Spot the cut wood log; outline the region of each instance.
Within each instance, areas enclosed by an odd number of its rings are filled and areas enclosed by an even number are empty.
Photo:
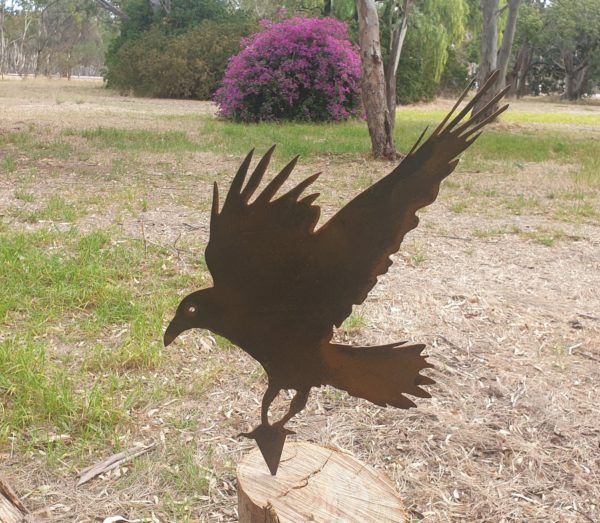
[[[281,523],[320,522],[356,522],[405,523],[409,521],[408,515],[400,498],[383,474],[374,470],[355,458],[338,450],[304,442],[286,443],[277,476],[271,475],[258,449],[254,450],[244,457],[237,469],[239,523]]]
[[[28,512],[17,496],[6,482],[0,478],[0,523],[19,523],[24,521]]]

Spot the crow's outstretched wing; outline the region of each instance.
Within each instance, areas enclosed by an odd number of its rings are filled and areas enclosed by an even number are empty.
[[[314,229],[319,217],[320,208],[311,204],[319,194],[302,195],[303,191],[315,181],[319,174],[311,176],[280,197],[276,195],[291,173],[296,163],[296,157],[255,196],[269,163],[274,147],[272,147],[259,162],[251,175],[247,176],[253,152],[246,157],[233,180],[221,210],[219,207],[219,196],[216,182],[214,188],[209,241],[206,251],[206,261],[213,278],[215,287],[243,309],[264,315],[262,323],[272,322],[274,315],[284,316],[300,313],[312,299],[305,294],[312,270],[311,264],[313,249]]]
[[[257,319],[254,334],[259,335],[260,323],[273,337],[275,330],[291,338],[320,339],[331,337],[333,325],[339,326],[350,313],[353,305],[362,303],[379,276],[386,272],[391,263],[389,256],[398,250],[404,235],[418,224],[415,211],[435,201],[441,181],[453,171],[459,161],[455,158],[477,139],[479,129],[505,110],[507,105],[480,122],[477,114],[461,123],[478,98],[483,95],[496,78],[491,77],[485,87],[450,121],[464,94],[446,118],[423,144],[419,146],[422,136],[395,170],[355,198],[322,227],[314,231],[321,211],[313,203],[319,194],[301,195],[319,176],[311,176],[280,197],[276,194],[295,167],[296,157],[255,196],[269,163],[274,147],[265,154],[248,178],[252,152],[246,157],[233,180],[223,206],[219,209],[219,193],[215,182],[211,217],[210,238],[206,251],[206,260],[215,285],[228,300]],[[493,105],[504,95],[503,91],[488,103]]]
[[[362,303],[380,275],[384,274],[392,263],[389,257],[398,250],[406,233],[417,226],[418,220],[415,214],[417,210],[432,203],[437,196],[441,181],[452,172],[458,163],[457,156],[470,146],[480,134],[480,129],[506,109],[508,105],[503,106],[484,120],[479,117],[486,109],[495,105],[505,92],[499,93],[478,113],[461,123],[479,98],[485,95],[495,82],[497,71],[474,98],[453,118],[453,114],[466,94],[466,90],[449,113],[426,141],[420,145],[424,132],[410,152],[393,171],[352,200],[317,231],[315,249],[319,254],[322,282],[319,303],[314,304],[331,323],[339,326],[352,310],[352,305]]]

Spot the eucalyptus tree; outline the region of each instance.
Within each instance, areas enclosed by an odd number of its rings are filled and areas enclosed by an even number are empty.
[[[598,56],[600,52],[600,0],[553,0],[545,11],[545,28],[544,35],[546,60],[551,61],[563,75],[564,85],[563,95],[566,99],[573,100],[577,99],[590,90],[589,80],[600,73],[600,60]]]
[[[508,96],[513,97],[521,97],[528,93],[528,82],[533,66],[541,62],[539,58],[542,53],[542,46],[544,22],[543,18],[545,6],[545,0],[525,0],[521,6],[517,23],[515,39],[515,51],[511,69],[507,72],[506,83],[511,86]]]
[[[466,0],[385,0],[380,2],[370,1],[357,1],[359,29],[359,44],[363,61],[363,97],[372,144],[373,153],[376,157],[393,158],[396,154],[394,144],[394,128],[399,78],[403,78],[403,49],[406,42],[413,41],[419,62],[419,75],[425,74],[434,87],[439,83],[448,56],[447,51],[449,45],[461,43],[465,35],[465,25],[468,8]]]
[[[506,76],[516,29],[519,9],[522,0],[508,0],[502,8],[499,7],[499,0],[480,0],[483,26],[481,36],[481,51],[479,67],[477,73],[477,80],[481,88],[494,70],[499,69],[500,73],[494,89],[490,89],[473,107],[473,112],[477,114],[506,84]],[[499,26],[500,18],[506,9],[507,16],[499,51],[498,49],[499,33]],[[497,110],[497,104],[483,111],[480,117],[482,119]]]
[[[359,43],[361,59],[361,90],[372,147],[372,151],[374,158],[396,159],[396,153],[394,139],[394,128],[391,121],[391,115],[387,105],[385,74],[381,52],[379,18],[376,3],[372,0],[357,0],[357,11],[359,26]]]

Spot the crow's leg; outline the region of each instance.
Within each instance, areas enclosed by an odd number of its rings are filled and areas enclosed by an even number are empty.
[[[271,404],[275,399],[279,393],[281,389],[273,384],[269,381],[268,387],[264,395],[262,400],[261,413],[261,424],[269,426],[268,414],[268,410]]]
[[[275,425],[281,426],[285,425],[290,419],[303,410],[306,405],[309,395],[311,388],[309,387],[305,389],[298,389],[294,397],[291,401],[289,409],[287,414],[280,420]]]

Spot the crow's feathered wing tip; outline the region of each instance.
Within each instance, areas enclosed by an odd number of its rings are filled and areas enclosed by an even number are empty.
[[[462,93],[450,111],[438,126],[432,134],[433,137],[443,132],[452,131],[457,124],[459,124],[474,106],[494,85],[500,73],[499,69],[495,69],[486,80],[484,84],[475,95],[455,117],[448,123],[455,111],[473,86],[475,79],[473,79]],[[496,95],[491,101],[486,104],[485,110],[491,105],[495,103],[506,94],[508,88],[505,88]],[[477,115],[472,115],[467,122],[462,125],[461,129],[467,127],[473,122]]]
[[[277,144],[273,144],[266,152],[261,159],[255,168],[246,185],[241,193],[242,202],[247,203],[258,187],[270,163],[271,158]]]
[[[216,217],[219,213],[219,194],[218,185],[216,181],[214,181],[213,186],[213,197],[212,201],[211,218],[212,218]]]

